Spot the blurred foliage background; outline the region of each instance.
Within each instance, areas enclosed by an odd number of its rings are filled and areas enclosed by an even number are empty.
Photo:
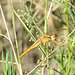
[[[34,36],[37,40],[38,39],[45,33],[44,27],[45,29],[45,0],[14,0],[13,7],[16,11],[29,30]],[[62,43],[62,42],[68,35],[67,28],[66,13],[65,0],[47,0],[47,13],[49,10],[52,2],[52,7],[47,21],[48,27],[48,34],[53,34],[53,33],[58,35],[58,40],[57,44]],[[18,45],[19,54],[23,53],[26,49],[30,47],[34,42],[34,41],[31,36],[30,37],[27,31],[22,24],[19,19],[15,16],[15,29]],[[24,74],[29,72],[34,68],[36,67],[38,63],[39,63],[43,60],[42,57],[42,53],[37,47],[29,52],[24,56],[21,58],[22,70]],[[0,0],[0,3],[2,7],[7,24],[11,38],[12,42],[16,52],[17,54],[17,50],[15,40],[14,30],[12,20],[11,8],[8,2],[9,1],[4,0]],[[68,65],[69,54],[70,50],[69,52],[70,45],[69,47],[68,39],[67,39],[64,44],[64,45],[56,49],[58,50],[54,51],[52,55],[63,64],[66,72],[67,72],[67,68],[66,68]],[[2,52],[3,50],[4,58],[5,59],[6,57],[6,52],[9,51],[9,54],[8,61],[11,61],[11,47],[10,43],[7,39],[2,36],[0,36],[0,67],[1,65],[0,71],[0,75],[5,75],[3,74],[2,61]],[[75,1],[73,0],[68,0],[67,2],[68,8],[68,12],[69,26],[69,30],[70,34],[74,29],[75,31]],[[55,60],[51,57],[49,60],[50,75],[64,75],[64,72],[63,72],[61,67],[57,64]],[[75,40],[73,40],[75,36],[75,32],[74,32],[69,40],[71,41],[71,44],[74,43],[71,53],[72,53],[71,60],[71,70],[69,75],[74,75],[75,73],[75,43],[72,41],[75,41]],[[45,61],[42,65],[31,74],[29,75],[42,75],[42,74],[41,70],[44,66],[44,73],[43,75],[47,75],[47,62]],[[1,12],[0,13],[0,34],[3,34],[7,36],[7,32],[5,27]],[[57,46],[54,47],[54,45],[50,45],[50,50],[54,50]],[[13,56],[13,60],[15,63],[15,59]],[[9,66],[9,70],[11,68],[10,64]],[[17,71],[16,75],[19,73]],[[61,61],[62,58],[62,63]],[[15,64],[14,67],[15,69]]]

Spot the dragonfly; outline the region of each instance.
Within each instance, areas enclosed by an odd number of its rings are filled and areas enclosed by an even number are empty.
[[[55,45],[55,40],[57,40],[58,36],[57,34],[49,35],[51,34],[44,34],[40,39],[36,40],[36,42],[32,45],[20,55],[20,58],[30,51],[31,50],[39,45],[43,46],[41,45],[47,42],[52,41]]]

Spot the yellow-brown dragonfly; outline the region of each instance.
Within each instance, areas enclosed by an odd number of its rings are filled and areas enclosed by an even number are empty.
[[[45,34],[39,39],[30,47],[24,52],[20,55],[20,58],[30,51],[31,50],[39,45],[41,45],[49,41],[52,41],[54,44],[56,39],[57,41],[57,34],[49,35],[51,34]]]

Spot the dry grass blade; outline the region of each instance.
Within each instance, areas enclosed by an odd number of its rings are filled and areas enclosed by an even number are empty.
[[[9,40],[9,38],[5,35],[4,34],[0,34],[0,36],[2,36]]]
[[[11,38],[9,32],[6,21],[4,15],[1,5],[0,3],[0,8],[1,12],[5,25],[7,32],[7,33],[10,43],[11,44],[14,55],[16,63],[17,63],[17,67],[19,71],[20,75],[22,75],[22,73],[21,73],[19,64],[17,58],[14,48]]]
[[[12,63],[15,65],[18,63],[14,62]],[[9,62],[8,60],[8,64],[11,64],[10,60]],[[0,60],[0,63],[2,63],[2,60]],[[6,61],[3,62],[6,63]]]

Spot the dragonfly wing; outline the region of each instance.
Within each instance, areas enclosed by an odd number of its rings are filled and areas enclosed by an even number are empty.
[[[20,56],[20,58],[30,51],[31,50],[39,45],[40,45],[40,41],[38,39],[33,45],[26,50],[25,49],[25,53],[24,51]]]

